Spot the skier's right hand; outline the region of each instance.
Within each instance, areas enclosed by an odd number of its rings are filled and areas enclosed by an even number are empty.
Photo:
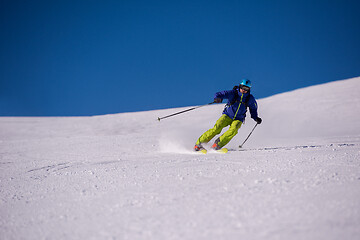
[[[254,120],[258,123],[256,124],[261,124],[262,120],[260,117],[258,117]]]
[[[222,99],[220,98],[215,98],[214,101],[214,103],[221,103],[222,101]]]

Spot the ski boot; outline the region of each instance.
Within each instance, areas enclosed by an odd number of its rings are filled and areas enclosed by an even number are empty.
[[[212,149],[216,151],[216,152],[223,153],[227,153],[228,151],[228,149],[227,148],[223,148],[219,146],[220,139],[218,137],[218,140],[217,138],[211,148]]]
[[[218,144],[220,141],[219,137],[218,140],[217,138],[211,148],[215,150],[220,150],[221,148]]]
[[[203,153],[204,154],[208,153],[207,152],[207,151],[201,144],[200,142],[200,144],[196,144],[194,147],[194,151]]]

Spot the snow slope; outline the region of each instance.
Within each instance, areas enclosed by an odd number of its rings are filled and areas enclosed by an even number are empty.
[[[228,147],[232,150],[227,154],[210,153],[206,155],[195,154],[191,150],[195,141],[202,133],[213,125],[222,112],[223,104],[208,106],[158,122],[156,118],[189,108],[184,108],[89,117],[25,118],[0,117],[0,239],[208,239],[360,239],[360,119],[360,77],[297,90],[258,100],[259,115],[264,119],[244,146],[247,151],[240,151],[237,147],[245,138],[255,123],[250,117]]]

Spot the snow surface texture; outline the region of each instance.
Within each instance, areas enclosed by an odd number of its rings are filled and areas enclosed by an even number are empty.
[[[223,104],[206,106],[159,122],[157,118],[188,108],[173,109],[90,117],[22,118],[2,117],[0,123],[0,239],[186,239],[343,239],[360,239],[360,77],[293,91],[258,100],[259,116],[263,118],[263,123],[257,127],[241,152],[238,147],[246,137],[255,123],[249,116],[237,135],[228,145],[231,151],[226,155],[213,152],[202,156],[191,151],[196,140],[202,133],[213,125],[222,112]]]

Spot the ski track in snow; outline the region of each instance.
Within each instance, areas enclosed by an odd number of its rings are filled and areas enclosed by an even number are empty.
[[[157,118],[186,108],[79,118],[0,118],[0,239],[358,239],[360,235],[360,101],[358,95],[360,77],[294,91],[259,100],[259,114],[265,120],[254,132],[242,150],[237,147],[251,130],[254,122],[249,118],[229,146],[228,154],[211,153],[204,155],[192,152],[193,144],[203,131],[211,127],[221,113],[223,105],[214,105],[158,122]],[[314,101],[323,105],[319,108],[302,110],[295,102],[302,106],[305,101],[300,98],[308,95],[318,96]],[[339,109],[330,89],[337,91],[351,91],[345,105]],[[317,122],[317,118],[336,119],[336,129],[333,120]],[[281,127],[275,116],[281,115]],[[290,109],[291,114],[287,115],[285,109]],[[318,97],[319,88],[323,94]],[[309,114],[314,121],[308,121]],[[293,112],[293,108],[298,109],[298,113]]]

